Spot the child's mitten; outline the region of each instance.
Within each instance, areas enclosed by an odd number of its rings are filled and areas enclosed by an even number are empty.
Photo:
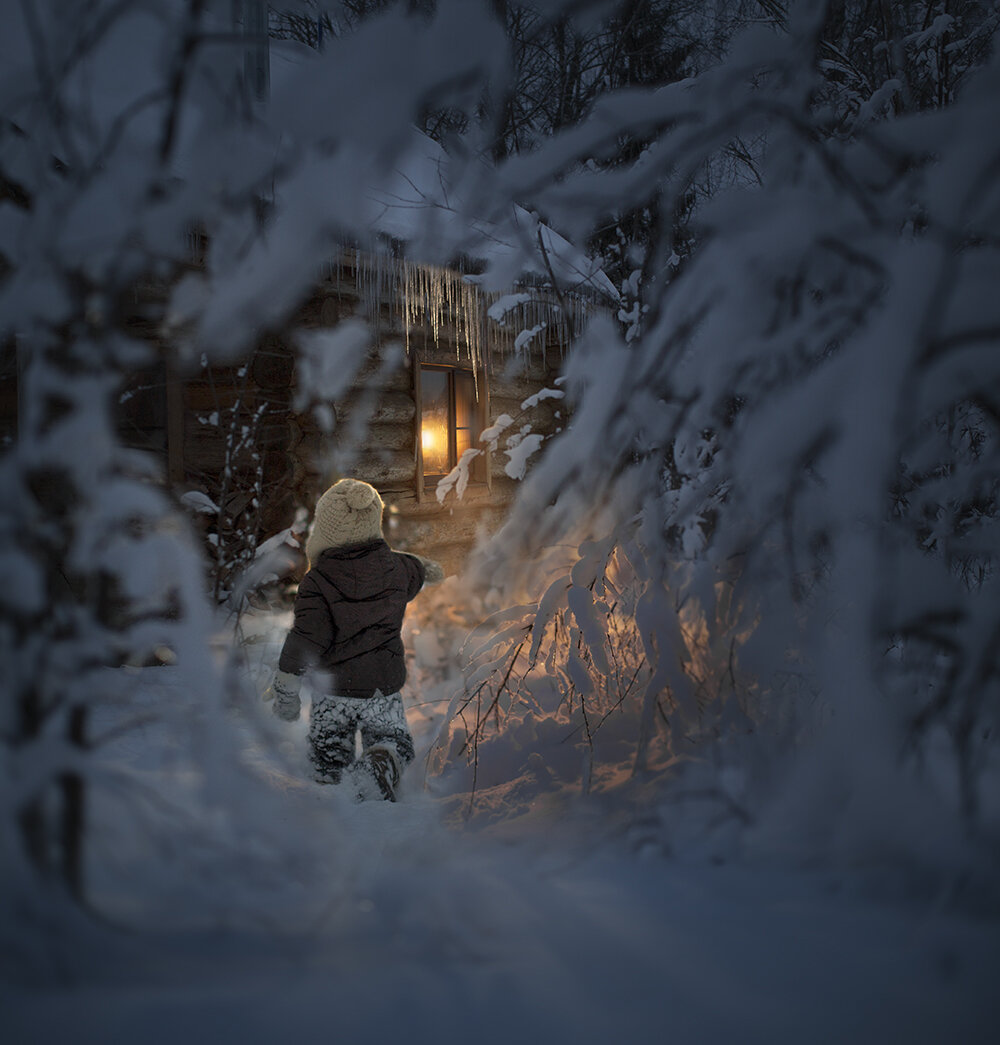
[[[294,721],[299,718],[301,707],[299,692],[301,681],[301,676],[278,670],[275,675],[271,685],[265,692],[262,698],[266,701],[274,701],[272,708],[275,715],[285,721]]]
[[[427,585],[439,583],[444,580],[444,571],[441,565],[437,562],[411,552],[412,556],[420,561],[424,568],[425,574],[424,584]]]

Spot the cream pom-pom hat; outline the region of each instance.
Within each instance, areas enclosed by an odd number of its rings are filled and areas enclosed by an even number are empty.
[[[383,537],[382,526],[383,502],[377,490],[366,482],[349,477],[338,481],[319,498],[316,506],[313,527],[305,546],[307,557],[312,564],[324,550],[366,543]]]

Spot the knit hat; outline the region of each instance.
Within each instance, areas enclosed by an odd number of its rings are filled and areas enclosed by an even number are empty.
[[[380,496],[373,486],[360,480],[346,478],[338,481],[321,496],[317,503],[312,531],[306,542],[306,554],[312,564],[325,549],[361,544],[382,538],[382,514],[384,505]]]

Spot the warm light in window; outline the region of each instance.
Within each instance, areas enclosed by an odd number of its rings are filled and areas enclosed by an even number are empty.
[[[421,440],[425,474],[445,474],[449,469],[449,438],[446,420],[439,414],[424,417],[421,426]]]
[[[442,445],[443,430],[424,424],[422,428],[421,439],[423,449],[425,453],[432,453]]]
[[[429,364],[420,368],[420,386],[421,442],[424,476],[432,478],[446,475],[457,463],[464,451],[472,446],[474,428],[478,421],[476,388],[473,373],[449,366]],[[481,481],[477,471],[475,481]]]

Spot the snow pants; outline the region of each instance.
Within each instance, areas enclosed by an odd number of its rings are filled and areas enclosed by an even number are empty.
[[[310,717],[309,737],[310,755],[317,782],[339,783],[342,771],[356,762],[356,734],[360,730],[362,742],[362,755],[358,761],[364,761],[371,750],[380,748],[392,752],[400,770],[414,758],[413,740],[407,725],[400,693],[384,695],[377,689],[371,698],[355,698],[333,695],[314,695]]]

